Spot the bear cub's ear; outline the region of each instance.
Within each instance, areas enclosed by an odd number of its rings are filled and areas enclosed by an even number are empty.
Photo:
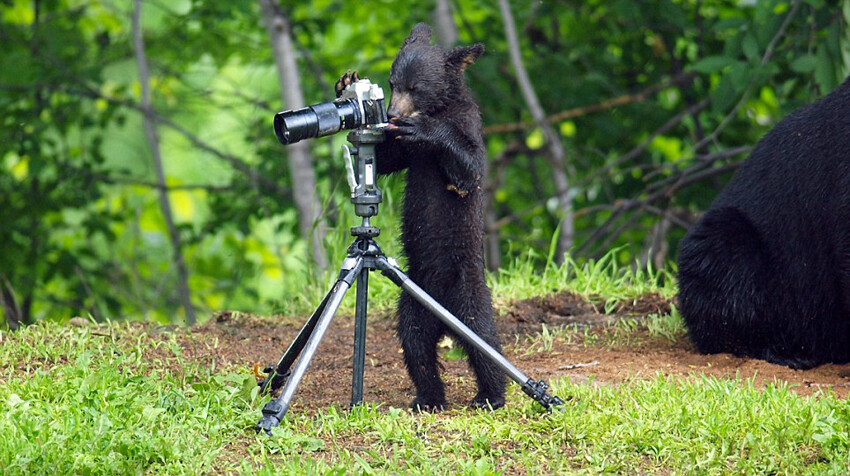
[[[430,43],[431,33],[431,29],[427,24],[423,23],[419,23],[413,28],[409,37],[403,42],[402,48],[414,43],[420,43],[426,46]]]
[[[464,71],[467,67],[475,62],[484,52],[484,45],[480,43],[477,43],[470,46],[464,46],[453,48],[448,54],[447,60],[450,65],[457,67],[460,71]]]

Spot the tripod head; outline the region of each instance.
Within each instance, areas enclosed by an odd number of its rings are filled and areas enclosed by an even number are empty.
[[[384,127],[388,126],[383,89],[365,78],[359,80],[356,70],[352,77],[347,73],[337,84],[337,100],[276,114],[274,118],[274,130],[281,144],[290,145],[303,139],[330,135],[343,130],[351,130],[347,137],[353,148],[344,145],[348,183],[351,190],[351,201],[355,206],[355,213],[363,219],[361,225],[351,229],[352,235],[361,238],[372,238],[379,235],[380,230],[370,225],[370,218],[378,214],[378,206],[382,200],[382,195],[376,184],[376,174],[375,146],[385,140]]]
[[[350,132],[347,137],[353,147],[343,146],[346,158],[346,166],[348,183],[351,191],[351,201],[355,207],[355,214],[363,219],[361,225],[350,228],[352,235],[361,238],[374,238],[380,234],[380,229],[371,225],[370,218],[378,214],[378,209],[382,199],[382,194],[376,183],[377,167],[375,148],[377,144],[384,142],[386,133],[382,129],[366,127],[361,127]]]

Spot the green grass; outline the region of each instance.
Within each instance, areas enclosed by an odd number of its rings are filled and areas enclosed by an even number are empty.
[[[548,352],[552,350],[556,341],[567,345],[580,344],[589,347],[611,347],[624,346],[639,347],[646,342],[648,338],[662,338],[672,342],[686,338],[686,328],[681,316],[676,308],[672,307],[671,312],[667,314],[651,314],[640,319],[627,317],[617,320],[611,325],[592,327],[577,325],[571,325],[550,327],[543,323],[541,331],[524,337],[516,336],[515,350],[522,355],[529,355]]]
[[[14,336],[3,334],[4,343],[0,352],[0,368],[4,368],[0,388],[0,455],[0,474],[130,474],[148,471],[168,473],[195,472],[211,467],[217,456],[215,451],[244,430],[252,418],[250,392],[255,384],[249,376],[215,371],[183,358],[177,344],[161,344],[123,326],[114,325],[98,336],[88,329],[64,328],[45,323],[26,328]],[[143,354],[159,352],[168,359],[145,359]]]
[[[562,264],[556,264],[554,257],[558,234],[551,236],[549,250],[545,254],[529,247],[496,272],[488,272],[486,277],[493,294],[497,308],[504,308],[513,300],[542,296],[561,291],[568,291],[584,296],[608,311],[620,303],[651,293],[671,298],[676,294],[675,280],[672,273],[666,270],[643,269],[639,266],[624,266],[618,263],[622,248],[614,248],[598,259],[577,261],[568,254]],[[340,225],[328,231],[325,242],[330,269],[318,277],[304,270],[287,275],[283,286],[285,297],[271,313],[289,315],[310,313],[338,277],[340,264],[347,255],[347,250],[353,239],[350,234],[349,228],[360,223],[358,218],[344,214]],[[384,200],[379,217],[372,221],[384,232],[376,239],[385,254],[396,259],[402,268],[407,269],[398,231],[401,226],[400,207],[396,203],[400,192],[399,183],[384,182]],[[375,271],[369,280],[369,307],[372,312],[389,314],[396,306],[399,290],[393,283]],[[349,293],[340,308],[343,313],[353,313],[355,304],[353,293]],[[348,203],[340,203],[341,208],[349,207]]]
[[[0,474],[188,474],[232,472],[267,474],[365,473],[370,474],[497,474],[504,471],[538,474],[650,472],[688,474],[771,473],[775,474],[850,473],[850,402],[827,393],[802,398],[783,385],[757,389],[748,381],[717,379],[695,375],[685,380],[660,377],[647,381],[631,381],[615,386],[586,383],[575,385],[564,379],[551,382],[554,393],[571,399],[560,413],[545,414],[512,384],[507,407],[492,413],[459,409],[436,415],[412,415],[406,410],[372,405],[349,412],[332,406],[312,416],[290,413],[271,438],[255,436],[251,430],[266,399],[256,396],[252,376],[230,368],[210,368],[183,355],[174,338],[153,339],[136,327],[117,325],[77,328],[44,323],[0,336]],[[657,326],[660,337],[676,330],[676,319],[659,316],[640,325]],[[627,333],[635,326],[625,325],[620,332]]]
[[[644,270],[637,267],[625,267],[618,264],[616,256],[619,250],[613,250],[597,260],[590,260],[579,263],[568,256],[562,265],[555,264],[550,257],[539,256],[535,250],[528,249],[524,254],[496,272],[488,272],[487,279],[497,309],[509,306],[511,301],[565,291],[576,293],[600,305],[600,310],[609,311],[619,304],[649,294],[656,294],[670,299],[676,294],[675,281],[671,273],[665,270]],[[290,313],[309,313],[337,278],[338,271],[327,273],[323,281],[307,280],[301,290],[281,312]],[[371,273],[369,284],[369,312],[388,313],[396,306],[399,289],[379,273]],[[353,314],[355,302],[351,291],[343,302],[340,312]],[[345,255],[344,236],[340,235],[333,255],[340,255],[339,262]],[[404,268],[403,255],[386,253],[390,256],[396,257]],[[388,238],[392,250],[400,247],[393,239]],[[544,259],[547,263],[541,270],[538,263]]]
[[[604,310],[609,311],[618,304],[648,294],[657,294],[671,299],[676,293],[675,282],[671,273],[665,270],[643,269],[636,267],[624,267],[618,264],[617,257],[619,250],[612,250],[597,260],[590,260],[579,263],[567,256],[563,264],[557,265],[548,257],[546,266],[541,271],[536,269],[536,263],[540,258],[534,250],[528,249],[524,255],[516,259],[508,266],[488,276],[488,284],[500,301],[505,302],[514,299],[525,299],[536,296],[540,296],[562,291],[568,291],[584,296],[593,301],[603,304]]]

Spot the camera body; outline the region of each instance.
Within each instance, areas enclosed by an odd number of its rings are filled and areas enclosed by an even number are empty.
[[[351,130],[366,126],[382,125],[388,123],[383,89],[365,78],[348,85],[337,100],[306,107],[305,108],[277,113],[274,118],[274,127],[277,138],[283,145],[289,145],[304,139],[331,135],[343,130]]]

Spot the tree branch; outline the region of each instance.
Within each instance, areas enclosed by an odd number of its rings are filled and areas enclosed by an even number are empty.
[[[135,6],[132,19],[132,29],[133,45],[139,72],[139,79],[141,84],[142,100],[141,106],[144,112],[144,125],[146,135],[153,157],[158,184],[162,187],[159,191],[160,204],[172,246],[174,263],[178,273],[178,290],[186,315],[186,322],[190,327],[196,323],[194,308],[191,301],[191,294],[188,282],[188,273],[182,253],[179,234],[174,223],[168,195],[164,188],[166,184],[164,169],[158,139],[152,114],[152,106],[148,66],[145,54],[140,22],[141,18],[141,0],[135,0]]]
[[[325,270],[328,266],[324,248],[325,224],[321,214],[322,208],[316,192],[316,178],[308,145],[304,141],[288,146],[287,158],[292,179],[293,198],[299,217],[299,228],[301,236],[310,246],[313,260],[319,270]],[[258,0],[262,18],[270,43],[277,68],[282,102],[289,108],[299,108],[305,106],[295,55],[289,19],[276,3],[271,0]]]
[[[536,125],[541,128],[547,140],[547,145],[550,152],[550,163],[559,203],[559,212],[558,217],[560,230],[556,256],[556,263],[563,262],[565,253],[572,247],[574,235],[574,223],[572,215],[572,201],[570,195],[570,189],[565,167],[566,163],[566,153],[559,136],[547,121],[546,117],[521,58],[521,53],[513,17],[507,0],[499,0],[499,7],[503,21],[511,59],[516,76],[518,85]]]
[[[631,103],[644,101],[649,97],[670,86],[689,82],[697,75],[692,72],[687,72],[679,75],[665,83],[649,87],[637,93],[624,95],[605,100],[599,103],[568,109],[546,117],[546,122],[551,123],[559,122],[614,108]],[[530,121],[493,125],[484,128],[484,133],[488,134],[514,132],[528,129],[536,126],[536,122]]]
[[[235,156],[226,153],[212,146],[182,126],[160,115],[153,110],[146,110],[140,105],[128,100],[119,99],[105,95],[84,85],[79,85],[82,89],[80,93],[91,97],[105,100],[109,103],[129,108],[149,117],[158,124],[169,128],[183,136],[194,146],[228,163],[235,169],[247,175],[251,181],[261,184],[267,189],[284,196],[291,196],[291,190],[269,179],[258,174],[254,168]]]
[[[628,228],[649,205],[657,200],[669,198],[681,189],[692,184],[720,174],[727,173],[741,166],[740,162],[717,167],[711,167],[717,161],[750,151],[752,147],[739,147],[717,153],[698,157],[699,162],[689,167],[673,177],[669,177],[649,185],[640,194],[652,192],[643,199],[624,202],[606,222],[595,230],[591,237],[579,246],[576,252],[581,252],[607,233],[608,235],[602,243],[602,247],[614,241],[624,230]],[[694,150],[700,151],[707,143],[713,142],[746,102],[755,82],[754,78],[749,83],[738,102],[712,132],[694,145]],[[801,5],[800,0],[796,0],[781,26],[766,48],[760,62],[763,67],[773,54],[776,44],[782,38]],[[610,228],[624,213],[634,211],[632,217],[609,233]]]
[[[449,48],[457,42],[458,34],[458,30],[453,17],[451,5],[448,0],[436,0],[435,10],[432,13],[438,43],[445,48]]]
[[[697,143],[694,147],[695,150],[699,150],[708,143],[715,141],[720,132],[729,124],[738,111],[747,101],[755,83],[755,77],[749,81],[745,90],[740,99],[729,113],[720,122],[713,132]],[[760,62],[761,67],[766,65],[773,53],[775,46],[785,33],[793,18],[799,9],[801,4],[801,0],[796,0],[793,5],[790,11],[784,20],[780,28],[767,46]]]

